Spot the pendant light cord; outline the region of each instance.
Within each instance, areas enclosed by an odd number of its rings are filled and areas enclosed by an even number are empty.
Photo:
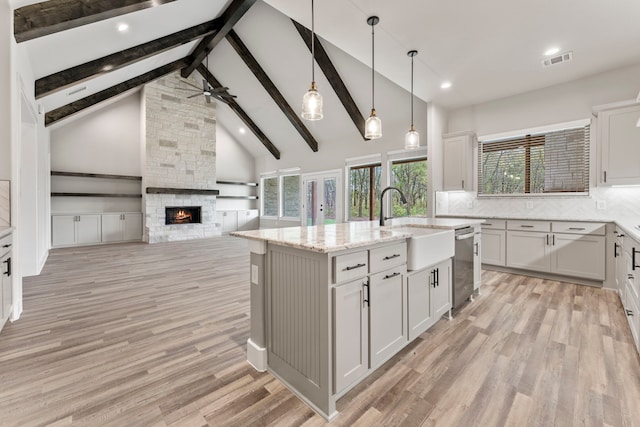
[[[411,56],[411,128],[413,131],[414,125],[414,98],[413,94],[414,88],[414,56]]]
[[[315,66],[315,35],[314,20],[315,22],[314,15],[314,0],[311,1],[312,7],[312,31],[311,46],[312,56],[311,60],[312,64],[312,82],[315,82],[315,72],[314,74]]]
[[[372,110],[375,110],[375,99],[374,78],[375,70],[374,72],[375,66],[374,44],[375,37],[374,36],[374,31],[375,23],[371,25],[372,31]]]

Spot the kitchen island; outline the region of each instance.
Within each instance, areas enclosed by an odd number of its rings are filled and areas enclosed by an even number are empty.
[[[251,296],[251,333],[247,345],[247,360],[259,371],[268,370],[328,421],[336,417],[335,401],[451,310],[451,258],[454,253],[454,228],[479,225],[481,220],[441,220],[412,218],[393,221],[389,226],[381,227],[375,222],[357,222],[307,227],[295,227],[230,233],[249,240]],[[425,252],[416,256],[416,250]]]

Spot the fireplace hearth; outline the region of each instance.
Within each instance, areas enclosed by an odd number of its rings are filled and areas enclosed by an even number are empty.
[[[201,206],[182,206],[180,207],[165,207],[165,225],[180,224],[195,224],[193,223],[201,224]]]

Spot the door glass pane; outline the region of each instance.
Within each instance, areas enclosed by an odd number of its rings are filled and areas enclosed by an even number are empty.
[[[405,196],[407,203],[403,205],[399,193],[392,191],[393,199],[392,217],[399,217],[410,216],[427,217],[427,159],[400,162],[395,162],[392,164],[391,177],[392,186],[399,188]]]
[[[324,214],[324,224],[336,224],[336,178],[325,178],[323,182],[324,182],[324,206],[323,210]]]
[[[306,200],[305,204],[306,216],[306,225],[310,226],[312,225],[316,225],[317,221],[317,186],[318,184],[316,180],[309,180],[306,184]]]

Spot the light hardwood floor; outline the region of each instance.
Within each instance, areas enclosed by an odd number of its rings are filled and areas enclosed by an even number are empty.
[[[249,328],[248,248],[245,240],[223,237],[196,241],[148,245],[128,244],[52,250],[42,275],[24,280],[24,313],[18,322],[7,325],[0,335],[0,426],[72,425],[103,426],[178,426],[321,425],[325,422],[269,374],[255,372],[244,359]],[[452,321],[442,320],[337,403],[340,414],[332,425],[483,426],[506,425],[521,426],[640,425],[640,364],[619,300],[613,292],[565,283],[485,271],[482,297],[461,310]]]

